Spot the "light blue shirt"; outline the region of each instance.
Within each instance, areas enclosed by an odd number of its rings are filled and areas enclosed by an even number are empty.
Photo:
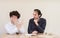
[[[6,23],[5,28],[6,32],[10,34],[16,34],[14,33],[19,32],[23,34],[24,32],[25,34],[25,30],[23,26],[19,28],[21,29],[18,30],[16,26],[17,25],[13,25],[11,22],[7,24]]]

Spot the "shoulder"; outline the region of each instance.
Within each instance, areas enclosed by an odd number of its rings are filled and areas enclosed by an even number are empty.
[[[10,21],[9,23],[5,24],[5,26],[6,28],[11,26],[11,25]]]
[[[40,18],[41,21],[46,21],[46,19],[44,18]]]
[[[28,21],[33,21],[35,19],[33,18],[32,18]]]
[[[46,19],[44,18],[39,18],[41,19],[37,22],[43,23],[46,23]]]

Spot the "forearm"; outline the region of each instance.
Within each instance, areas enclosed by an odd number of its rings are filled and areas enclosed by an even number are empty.
[[[43,28],[38,25],[37,28],[38,30],[43,32],[45,30]]]

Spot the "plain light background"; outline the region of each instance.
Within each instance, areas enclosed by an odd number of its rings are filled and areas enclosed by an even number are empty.
[[[47,20],[47,24],[46,27],[45,32],[50,33],[57,34],[55,35],[60,35],[60,0],[0,0],[0,34],[5,33],[4,25],[8,23],[10,21],[9,16],[9,12],[15,10],[16,10],[21,14],[21,18],[18,20],[22,20],[23,24],[25,28],[27,34],[27,31],[29,19],[33,17],[33,10],[36,9],[40,9],[43,15],[42,17],[46,19]]]

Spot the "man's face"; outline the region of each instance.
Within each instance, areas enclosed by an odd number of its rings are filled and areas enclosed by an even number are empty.
[[[13,15],[14,16],[10,17],[10,19],[13,23],[14,19],[15,21],[18,20],[17,16]]]
[[[37,11],[34,11],[33,14],[34,19],[37,19],[41,16],[39,15],[38,15]]]

